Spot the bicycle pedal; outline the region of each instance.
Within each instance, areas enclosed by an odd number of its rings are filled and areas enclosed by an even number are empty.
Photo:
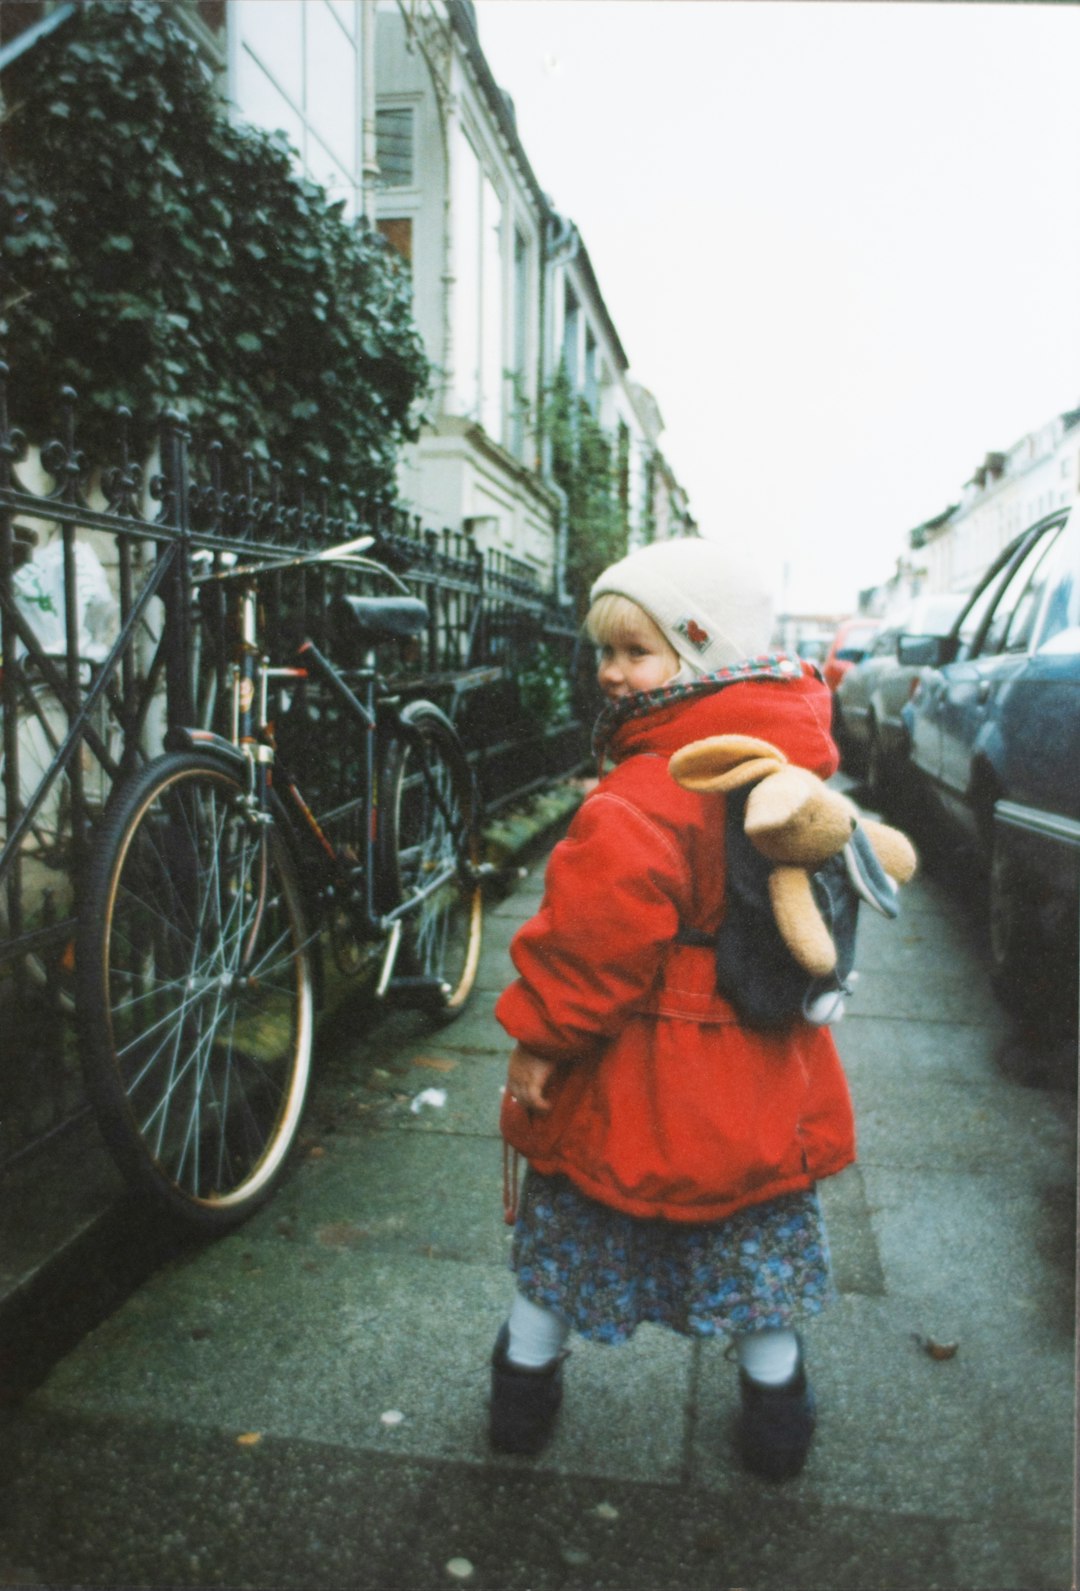
[[[451,991],[449,984],[434,976],[417,975],[390,978],[382,997],[386,1003],[409,1005],[443,1004]]]

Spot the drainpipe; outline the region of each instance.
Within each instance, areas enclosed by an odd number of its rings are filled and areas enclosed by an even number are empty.
[[[443,231],[442,316],[442,358],[440,411],[444,416],[452,410],[455,379],[455,355],[453,328],[456,278],[453,233],[453,193],[455,181],[455,133],[458,111],[457,96],[448,96],[440,121],[443,128],[445,185]]]
[[[376,139],[375,0],[362,0],[361,21],[362,85],[362,144],[361,148],[362,206],[365,218],[372,227],[375,223],[375,202],[376,184],[379,174]]]

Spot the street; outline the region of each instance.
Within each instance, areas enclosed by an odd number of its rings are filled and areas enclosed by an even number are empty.
[[[39,1387],[2,1412],[0,1584],[356,1588],[414,1591],[462,1583],[481,1591],[657,1591],[744,1587],[759,1591],[908,1591],[1070,1586],[1073,1574],[1075,1092],[1007,1022],[992,999],[971,923],[941,879],[921,876],[905,891],[900,921],[860,918],[859,986],[836,1036],[855,1097],[860,1162],[822,1187],[840,1300],[804,1331],[820,1414],[817,1440],[803,1476],[778,1488],[741,1473],[729,1447],[737,1378],[720,1342],[692,1342],[646,1326],[623,1350],[573,1342],[564,1407],[553,1444],[538,1460],[496,1458],[486,1447],[485,1404],[490,1346],[511,1298],[497,1118],[507,1045],[491,1009],[509,975],[508,942],[540,898],[543,857],[516,891],[490,909],[477,996],[461,1020],[434,1032],[413,1014],[335,1019],[294,1173],[276,1199],[238,1232],[166,1262],[55,1366]]]

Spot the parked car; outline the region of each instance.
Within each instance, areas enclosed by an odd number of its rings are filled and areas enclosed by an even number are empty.
[[[880,627],[880,620],[859,616],[842,621],[835,633],[826,655],[823,670],[824,677],[831,690],[835,692],[844,674],[864,657]]]
[[[829,645],[829,640],[825,637],[799,637],[794,650],[801,659],[821,664],[825,658]]]
[[[1001,1001],[1022,1014],[1035,1015],[1063,994],[1075,1015],[1080,856],[1080,502],[1039,521],[1006,548],[979,583],[947,637],[900,640],[898,657],[905,666],[924,665],[918,688],[902,713],[910,738],[909,767],[925,812],[951,844],[968,844],[985,868],[992,974]]]
[[[900,714],[918,682],[920,669],[900,662],[896,650],[901,639],[947,636],[966,599],[966,593],[936,593],[917,596],[904,612],[878,632],[866,656],[846,672],[837,688],[834,705],[834,725],[846,772],[865,776],[869,793],[878,806],[891,806],[907,751],[907,733]]]

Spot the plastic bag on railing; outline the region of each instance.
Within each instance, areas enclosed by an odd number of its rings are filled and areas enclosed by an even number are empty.
[[[63,657],[67,649],[67,633],[65,617],[63,542],[58,538],[39,550],[13,574],[13,591],[16,604],[32,628],[43,650],[52,656]],[[80,541],[75,544],[75,572],[78,648],[79,658],[97,663],[104,659],[117,632],[118,605],[110,588],[106,573],[94,549],[88,543]],[[23,656],[26,650],[21,641],[17,644],[17,656]]]

